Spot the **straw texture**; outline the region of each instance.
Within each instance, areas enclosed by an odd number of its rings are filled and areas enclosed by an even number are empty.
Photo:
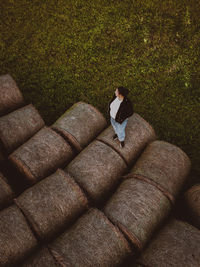
[[[34,108],[32,104],[31,104],[10,113],[0,118],[0,139],[6,152],[9,154],[26,141],[44,126],[44,122],[43,120],[36,109]]]
[[[200,261],[200,231],[192,226],[188,224],[181,221],[173,220],[169,224],[165,226],[151,242],[138,261],[139,263],[149,267],[184,267],[199,267]]]
[[[5,209],[0,212],[0,266],[10,266],[16,263],[24,258],[30,254],[37,246],[37,242],[26,222],[26,221],[20,210],[14,205],[13,205],[6,209]],[[13,266],[18,266],[17,264]]]
[[[101,113],[95,108],[91,105],[83,102],[79,102],[75,104],[60,117],[52,126],[52,128],[63,134],[71,143],[77,150],[80,150],[89,144],[105,127],[107,123],[105,119]]]
[[[2,173],[0,171],[0,209],[2,209],[10,204],[11,204],[12,201],[14,196],[14,193],[11,188],[5,180],[5,179]]]
[[[155,141],[150,144],[147,147],[132,169],[131,168],[130,174],[141,175],[148,178],[148,179],[152,180],[160,186],[167,192],[171,195],[171,198],[175,198],[180,191],[190,170],[191,165],[190,160],[186,154],[178,147],[169,143],[162,141]]]
[[[92,209],[82,216],[69,230],[65,232],[58,238],[53,242],[49,246],[53,254],[60,255],[66,265],[67,266],[86,267],[90,267],[99,266],[104,267],[117,266],[123,262],[130,253],[130,248],[126,240],[116,227],[110,223],[110,221],[105,217],[103,213],[96,209]]]
[[[197,184],[193,186],[185,193],[184,197],[188,212],[191,217],[190,217],[193,224],[200,229],[200,184]]]
[[[54,258],[51,254],[48,249],[44,247],[45,248],[43,248],[39,250],[35,253],[23,263],[20,267],[60,267],[60,265],[56,262]]]
[[[87,207],[88,202],[85,196],[73,179],[62,170],[58,169],[55,173],[28,189],[23,193],[15,200],[17,204],[23,212],[35,231],[39,237],[43,239],[47,239],[51,238],[57,234],[73,220],[77,218]]]
[[[100,140],[109,145],[117,151],[125,160],[127,164],[131,166],[133,162],[138,156],[148,143],[153,141],[157,138],[156,137],[155,133],[152,127],[140,116],[136,113],[135,113],[130,117],[129,117],[126,129],[125,145],[122,150],[119,145],[119,142],[114,141],[112,137],[114,133],[113,127],[111,126],[109,127],[98,136],[97,139]]]
[[[0,116],[2,116],[20,107],[24,104],[24,100],[22,95],[20,91],[12,77],[8,74],[0,76]]]
[[[123,181],[116,192],[105,205],[104,210],[105,213],[113,223],[115,223],[122,231],[132,241],[136,248],[142,249],[146,243],[150,238],[157,227],[164,219],[169,214],[170,208],[170,203],[168,199],[162,194],[162,192],[152,185],[140,180],[134,179],[128,179]]]
[[[9,159],[14,165],[30,183],[34,183],[55,171],[58,167],[62,167],[62,165],[70,161],[74,155],[74,154],[69,144],[67,144],[65,140],[58,134],[48,127],[44,127],[38,132],[30,139],[16,150],[9,156]]]
[[[113,189],[119,181],[120,177],[125,171],[127,167],[123,159],[111,148],[103,143],[99,141],[94,141],[81,152],[65,169],[77,182],[88,194],[92,200],[97,202],[103,200]]]

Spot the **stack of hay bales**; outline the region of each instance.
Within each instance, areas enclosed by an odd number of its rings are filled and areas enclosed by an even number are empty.
[[[130,267],[141,267],[145,266],[152,267],[170,266],[191,267],[200,267],[200,231],[187,223],[177,220],[173,219],[165,225],[153,239],[146,249],[144,250],[142,254],[137,261],[137,263],[130,264]]]
[[[200,184],[194,184],[184,195],[184,202],[186,205],[187,212],[189,216],[189,221],[195,226],[200,229]]]
[[[0,164],[3,172],[5,171],[8,179],[14,190],[17,191],[23,188],[24,186],[22,179],[20,182],[15,184],[15,180],[13,176],[19,176],[10,164],[7,158],[13,151],[25,142],[44,126],[44,122],[37,110],[30,104],[25,106],[25,102],[21,93],[15,82],[10,75],[2,75],[0,78],[0,142]]]
[[[127,132],[127,139],[125,147],[122,150],[117,143],[111,138],[114,132],[111,126],[106,129],[75,158],[64,170],[71,175],[87,194],[90,200],[95,203],[99,203],[109,196],[120,182],[121,175],[124,174],[132,163],[142,151],[148,143],[156,139],[155,133],[152,127],[143,119],[137,114],[135,114],[129,118],[126,130]]]
[[[90,140],[94,138],[98,132],[102,130],[106,125],[106,121],[101,113],[87,104],[80,102],[75,105],[57,121],[53,127],[44,127],[25,143],[12,153],[9,157],[9,159],[12,163],[21,173],[26,180],[31,184],[33,184],[54,172],[57,168],[62,167],[71,161],[80,150],[83,145],[87,145]],[[84,118],[89,118],[88,120],[84,120],[84,128],[78,117],[79,113]],[[85,130],[88,135],[85,135]],[[68,141],[66,141],[66,137]]]
[[[186,154],[179,148],[166,142],[160,141],[155,141],[149,144],[126,178],[119,187],[117,191],[106,204],[104,208],[105,213],[113,223],[115,223],[121,230],[132,242],[135,247],[141,250],[145,245],[157,228],[169,214],[171,207],[189,172],[190,168],[190,161]]]
[[[99,134],[106,127],[106,121],[102,114],[91,105],[81,102],[76,103],[68,110],[51,126],[47,127],[37,111],[31,104],[23,107],[24,103],[23,98],[15,83],[9,75],[0,76],[0,89],[3,93],[0,99],[0,145],[0,161],[4,160],[4,155],[8,156],[9,161],[17,168],[31,187],[14,199],[14,204],[0,212],[0,266],[17,266],[23,260],[31,255],[21,266],[27,267],[32,266],[121,266],[129,256],[135,252],[135,248],[141,251],[150,239],[157,228],[169,214],[172,206],[181,189],[190,169],[190,160],[182,150],[171,144],[161,141],[155,141],[156,137],[154,130],[145,120],[135,113],[129,118],[126,130],[126,144],[122,150],[118,143],[112,139],[114,133],[112,125]],[[156,266],[161,262],[163,267],[166,260],[169,241],[175,247],[176,240],[180,241],[180,245],[183,252],[189,251],[189,256],[184,262],[193,266],[199,261],[199,250],[192,254],[200,238],[194,227],[174,220],[158,236],[158,240],[152,242],[152,249],[146,251],[138,262],[138,266]],[[0,174],[0,208],[12,203],[14,195],[5,180],[4,176]],[[196,196],[196,188],[192,194],[187,194],[190,205],[195,206]],[[101,201],[104,205],[103,212],[96,208],[89,208],[90,204],[100,205]],[[182,244],[186,237],[192,245],[188,247]],[[170,264],[177,261],[174,256],[170,258]],[[128,175],[121,177],[132,167]],[[160,246],[160,254],[154,251]],[[162,258],[158,260],[152,261],[152,257]],[[166,236],[170,236],[167,242],[163,241]],[[46,247],[38,247],[45,242]],[[194,217],[197,213],[197,207],[194,211]],[[181,249],[177,253],[181,258]],[[10,92],[5,90],[10,87]],[[105,205],[105,200],[110,198]]]

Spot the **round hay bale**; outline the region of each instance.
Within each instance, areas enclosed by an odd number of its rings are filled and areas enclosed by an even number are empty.
[[[138,249],[142,249],[146,243],[150,238],[155,230],[164,219],[168,215],[170,211],[171,205],[169,201],[162,193],[162,192],[152,185],[140,180],[136,179],[128,179],[123,181],[117,190],[114,194],[109,200],[106,204],[103,210],[110,220],[119,227],[126,236],[130,239],[134,246]]]
[[[3,145],[4,149],[8,154],[25,142],[38,131],[44,126],[44,122],[37,110],[36,110],[32,104],[30,104],[4,116],[0,118],[0,140]]]
[[[17,205],[13,205],[6,209],[5,209],[0,212],[0,266],[11,266],[19,261],[23,259],[31,253],[37,246],[37,242],[30,229],[24,217],[21,212],[16,206]],[[17,264],[13,266],[18,266]]]
[[[127,167],[123,159],[111,148],[105,144],[99,141],[94,141],[84,149],[64,170],[71,175],[84,190],[92,201],[99,202],[104,201],[104,198],[108,196],[118,183],[122,174],[126,171]]]
[[[2,116],[24,105],[24,100],[22,95],[20,91],[12,77],[8,74],[0,76],[0,116]]]
[[[113,266],[117,266],[123,262],[131,252],[131,250],[128,243],[124,237],[121,233],[105,216],[102,212],[96,209],[91,209],[85,214],[81,217],[78,220],[69,230],[65,232],[48,246],[54,255],[59,255],[64,263],[68,266],[80,266],[84,267],[99,266],[104,267]]]
[[[174,199],[180,191],[188,174],[190,170],[190,160],[186,154],[178,147],[169,143],[162,141],[155,141],[150,144],[146,148],[130,172],[130,176],[133,175],[137,175],[142,177],[147,178],[146,181],[153,181],[155,186],[157,184],[159,188],[163,189],[172,201],[174,201]]]
[[[152,127],[140,116],[136,113],[134,113],[128,120],[126,130],[125,145],[122,150],[119,145],[119,142],[114,141],[112,137],[114,133],[113,127],[111,126],[109,127],[98,136],[97,140],[100,140],[105,143],[109,145],[114,149],[125,159],[126,163],[130,166],[134,163],[133,162],[138,156],[148,143],[153,141],[157,138],[156,137],[155,133]]]
[[[23,267],[60,267],[60,264],[58,264],[48,249],[48,248],[43,247],[35,252],[32,256],[25,261],[24,261],[22,265],[19,266]]]
[[[87,207],[88,201],[84,194],[74,180],[62,170],[58,169],[55,173],[28,189],[19,196],[15,201],[25,215],[38,237],[42,239],[49,239],[60,233],[64,227],[70,223],[80,215]]]
[[[52,128],[62,134],[78,151],[85,147],[105,128],[107,123],[105,119],[101,113],[97,109],[91,105],[83,102],[79,102],[75,104],[60,117],[52,126]]]
[[[11,188],[6,181],[6,180],[3,174],[0,171],[0,209],[2,209],[12,203],[13,197],[14,197],[14,193]]]
[[[74,154],[69,144],[58,134],[50,128],[45,126],[30,139],[16,150],[8,157],[10,161],[22,174],[30,183],[34,183],[55,171],[57,168],[62,166],[62,165],[67,163],[73,158]]]
[[[192,226],[184,222],[176,220],[172,220],[163,228],[159,232],[154,238],[138,260],[138,263],[151,267],[170,266],[193,267],[199,267],[200,261],[200,231]]]
[[[200,229],[200,184],[197,184],[193,186],[185,193],[184,197],[186,204],[188,212],[190,216],[190,218],[193,224]]]

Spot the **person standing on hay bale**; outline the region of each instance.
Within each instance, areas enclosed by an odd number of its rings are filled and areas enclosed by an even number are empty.
[[[133,107],[131,102],[128,98],[127,96],[129,92],[130,91],[126,88],[122,87],[118,87],[115,91],[115,93],[112,99],[109,103],[110,122],[115,132],[114,137],[113,135],[113,140],[117,140],[118,139],[120,143],[120,147],[123,148],[125,144],[124,139],[125,141],[125,129],[128,121],[128,117],[129,117],[134,114],[133,109]]]

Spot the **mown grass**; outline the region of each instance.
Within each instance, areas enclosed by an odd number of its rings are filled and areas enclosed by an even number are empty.
[[[107,104],[116,87],[120,85],[128,87],[131,91],[129,96],[134,104],[134,109],[153,126],[159,138],[177,145],[185,151],[192,161],[192,169],[200,178],[200,120],[200,66],[199,62],[200,50],[199,42],[200,38],[200,29],[199,6],[198,1],[173,0],[134,0],[115,0],[109,1],[101,0],[63,0],[55,1],[1,0],[0,5],[1,14],[0,35],[0,74],[10,73],[17,82],[27,102],[32,102],[39,110],[47,125],[51,124],[73,104],[81,100],[92,104],[97,107],[106,115]]]

